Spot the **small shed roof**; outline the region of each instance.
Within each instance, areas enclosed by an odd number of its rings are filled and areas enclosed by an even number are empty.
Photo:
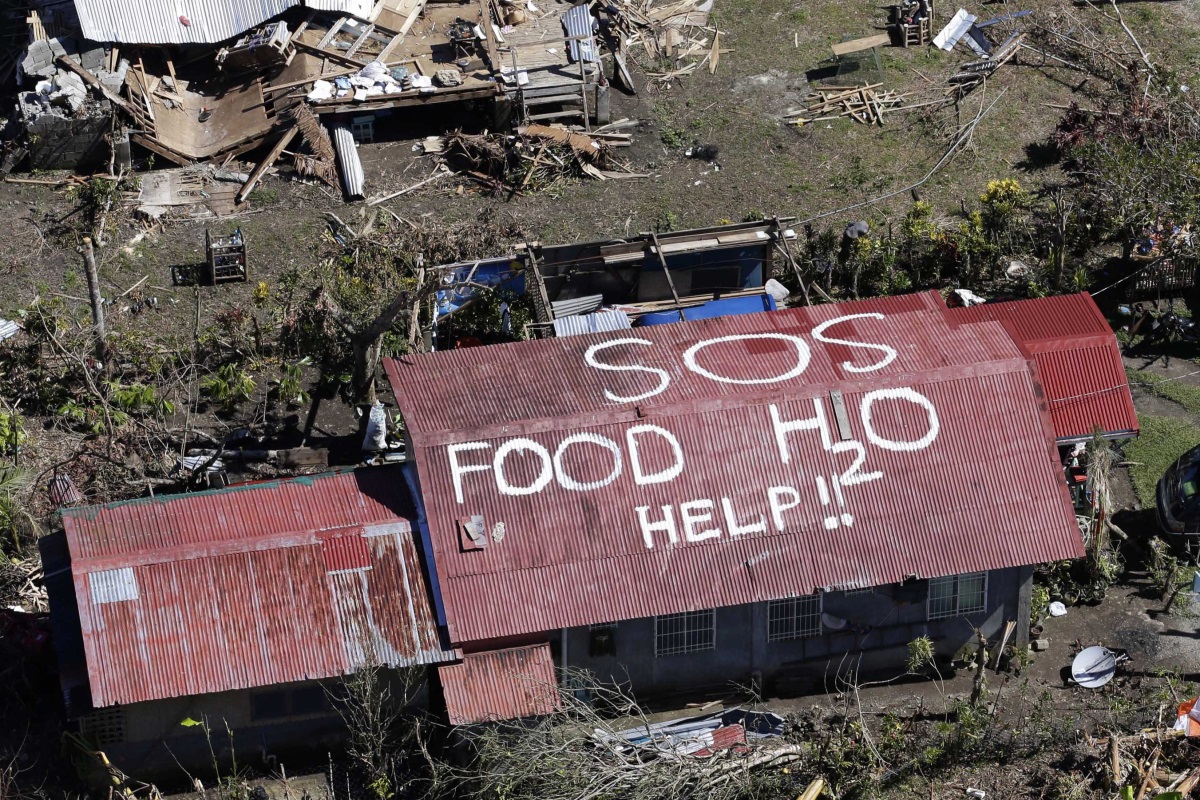
[[[559,707],[557,682],[549,645],[542,644],[504,649],[465,655],[461,663],[438,667],[450,723],[457,726],[497,720],[517,719],[551,713]]]
[[[458,643],[806,594],[817,588],[873,585],[1076,557],[1083,549],[1058,460],[1046,402],[1032,363],[999,321],[954,324],[938,294],[923,294],[402,357],[385,364],[412,440],[451,642]]]
[[[413,513],[398,468],[385,467],[250,484],[217,491],[154,497],[107,505],[62,510],[94,707],[340,676],[373,662],[395,666],[444,662],[455,656],[442,648],[409,519]]]
[[[995,321],[1003,324],[1023,352],[1036,364],[1038,377],[1045,392],[1056,437],[1063,442],[1087,440],[1099,428],[1103,434],[1112,437],[1136,436],[1139,426],[1118,343],[1109,324],[1089,294],[1079,294],[986,304],[948,310],[951,319],[957,322]]]

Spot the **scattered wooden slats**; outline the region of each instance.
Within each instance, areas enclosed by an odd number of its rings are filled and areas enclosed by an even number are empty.
[[[815,118],[826,119],[840,117],[849,117],[861,123],[883,125],[885,110],[899,106],[908,95],[890,90],[879,92],[875,91],[883,84],[876,83],[861,86],[828,88],[819,90],[809,95],[809,104],[805,110],[788,115],[786,119],[794,124],[802,124]]]

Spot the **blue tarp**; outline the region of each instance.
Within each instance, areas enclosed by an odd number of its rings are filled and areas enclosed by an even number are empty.
[[[683,319],[689,321],[730,316],[736,316],[767,311],[773,311],[777,309],[775,301],[769,294],[751,296],[727,298],[711,301],[699,306],[683,309],[682,312],[673,310],[642,315],[638,323],[643,326],[666,324],[680,321],[681,312]]]
[[[440,288],[436,294],[438,319],[452,313],[475,299],[482,290],[504,288],[519,294],[524,292],[524,276],[521,263],[511,255],[474,262],[467,262],[445,268],[440,276]]]

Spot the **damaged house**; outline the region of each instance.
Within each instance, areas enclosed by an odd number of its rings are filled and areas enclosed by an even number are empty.
[[[642,699],[759,683],[770,693],[818,689],[829,671],[852,667],[869,673],[903,669],[908,641],[929,635],[944,658],[981,635],[1027,641],[1033,564],[1081,556],[1082,544],[1057,445],[1100,432],[1125,437],[1138,429],[1115,338],[1087,295],[987,306],[985,311],[948,309],[936,292],[402,357],[385,363],[415,458],[436,581],[439,623],[468,660],[511,647],[540,648],[545,660],[628,684]],[[451,720],[466,722],[479,717],[477,705],[458,710],[447,700]]]
[[[931,293],[609,330],[406,356],[384,362],[406,428],[406,463],[63,511],[64,532],[42,540],[64,696],[79,724],[123,770],[169,769],[169,756],[206,762],[204,739],[184,719],[226,719],[250,752],[278,755],[327,746],[340,729],[326,689],[363,664],[418,668],[431,678],[421,702],[456,725],[545,714],[555,708],[560,669],[586,669],[601,680],[623,682],[650,704],[755,683],[770,696],[820,690],[829,672],[902,672],[910,640],[928,635],[943,659],[976,640],[1027,642],[1034,564],[1081,556],[1083,547],[1059,449],[1097,433],[1118,438],[1137,434],[1137,421],[1114,337],[1087,294],[956,310]]]
[[[287,150],[301,173],[334,181],[333,160],[338,159],[342,187],[350,198],[363,195],[365,181],[354,145],[374,140],[377,121],[411,120],[414,110],[454,103],[483,119],[483,127],[500,127],[514,117],[525,122],[556,119],[587,125],[608,120],[607,82],[600,67],[599,21],[590,7],[551,0],[543,9],[490,0],[451,3],[420,0],[271,0],[267,2],[122,4],[95,0],[39,0],[29,14],[29,45],[16,74],[21,92],[18,113],[26,134],[24,147],[8,153],[8,170],[28,155],[31,168],[81,168],[113,155],[128,166],[130,142],[169,164],[184,166],[200,161],[218,162],[270,145],[248,188]],[[49,153],[41,146],[52,131],[79,140]]]
[[[127,774],[170,774],[176,763],[208,764],[208,745],[203,729],[186,721],[208,722],[219,753],[230,747],[221,734],[225,723],[236,731],[240,759],[260,752],[264,758],[325,752],[343,728],[330,696],[337,679],[369,663],[400,669],[449,662],[456,656],[441,646],[413,521],[416,517],[397,467],[383,467],[243,485],[225,490],[147,498],[105,506],[63,509],[63,531],[41,539],[64,700],[69,715],[79,719],[81,732]]]

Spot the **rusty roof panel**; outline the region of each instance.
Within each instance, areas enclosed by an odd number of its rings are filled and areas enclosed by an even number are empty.
[[[926,294],[407,357],[386,364],[414,446],[451,642],[455,643],[804,594],[818,587],[875,584],[1069,558],[1082,549],[1057,457],[1045,399],[1033,366],[1001,322],[953,325],[938,295]],[[484,524],[478,542],[467,539],[462,524],[477,518]]]
[[[1047,397],[1056,437],[1063,442],[1090,438],[1097,428],[1108,435],[1133,435],[1140,430],[1119,347],[1111,328],[1089,294],[1081,293],[1066,296],[987,304],[947,310],[949,317],[955,323],[989,321],[1001,322],[1021,348],[1036,364],[1038,377]]]
[[[451,725],[464,725],[496,720],[515,719],[548,714],[558,709],[558,693],[554,667],[548,644],[534,645],[465,655],[461,663],[441,666],[438,671]]]
[[[94,706],[100,706],[340,676],[370,661],[396,665],[440,663],[454,657],[441,647],[410,523],[411,512],[397,468],[380,468],[240,486],[214,491],[63,511]]]

